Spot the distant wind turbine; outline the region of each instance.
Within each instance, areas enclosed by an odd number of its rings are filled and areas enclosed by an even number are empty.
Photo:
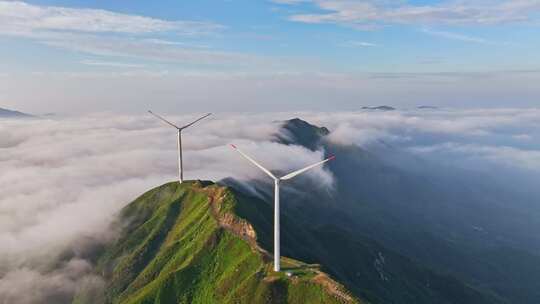
[[[296,171],[290,173],[281,177],[277,177],[268,170],[258,163],[253,159],[244,153],[234,145],[230,145],[245,158],[260,169],[274,180],[274,201],[275,199],[274,208],[274,271],[279,272],[280,270],[280,214],[279,210],[280,204],[280,182],[286,180],[292,179],[292,178],[335,158],[335,156],[331,156],[324,160]]]
[[[183,130],[191,126],[197,122],[211,115],[211,113],[208,113],[201,117],[188,124],[181,127],[179,127],[160,116],[156,114],[149,110],[148,112],[154,116],[161,120],[167,124],[177,129],[178,133],[177,145],[178,149],[178,179],[181,184],[183,181],[183,167],[182,144],[182,138],[181,140],[182,130]]]

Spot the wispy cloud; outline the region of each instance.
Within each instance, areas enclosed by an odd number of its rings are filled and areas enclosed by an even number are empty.
[[[458,158],[466,158],[477,161],[482,160],[486,160],[500,165],[500,164],[511,167],[518,167],[525,170],[529,170],[540,171],[540,151],[538,150],[522,149],[509,146],[494,146],[474,144],[469,144],[450,142],[429,146],[425,146],[413,147],[410,149],[412,152],[421,154],[450,153],[459,154]]]
[[[122,62],[100,61],[88,60],[85,60],[81,61],[81,64],[91,66],[113,67],[128,68],[141,68],[145,67],[145,65],[139,64],[126,63]]]
[[[0,33],[6,34],[21,35],[45,31],[94,32],[126,33],[133,34],[163,32],[173,32],[180,35],[196,35],[212,33],[223,28],[223,26],[215,23],[194,21],[172,21],[136,15],[124,14],[100,9],[72,8],[49,6],[39,6],[17,1],[0,1]]]
[[[495,44],[495,43],[482,38],[452,32],[444,31],[433,30],[428,28],[424,29],[422,29],[421,32],[429,35],[443,38],[452,40],[456,40],[465,42],[481,44]]]
[[[194,43],[197,39],[218,33],[226,27],[219,24],[203,21],[166,20],[149,17],[119,13],[99,9],[71,8],[52,6],[40,6],[17,1],[0,1],[0,35],[4,35],[28,38],[48,46],[97,56],[112,57],[124,57],[165,62],[182,63],[193,65],[213,65],[218,67],[229,66],[244,66],[263,61],[254,56],[246,54],[212,50],[207,45]],[[129,67],[124,64],[119,64],[115,59],[82,63],[88,65],[97,65],[113,67]],[[163,39],[163,34],[174,38],[169,40]],[[187,42],[180,39],[189,39]]]
[[[214,111],[265,111],[305,109],[317,109],[334,110],[339,109],[356,110],[363,105],[385,104],[401,107],[416,106],[421,104],[439,106],[487,107],[506,106],[510,103],[515,106],[537,105],[540,92],[540,66],[527,69],[497,69],[448,71],[402,72],[397,71],[354,73],[325,73],[312,69],[307,71],[274,68],[240,70],[236,64],[235,71],[196,68],[175,69],[169,64],[158,64],[154,67],[149,63],[148,68],[134,69],[92,69],[92,71],[56,72],[45,71],[29,75],[25,73],[10,73],[10,77],[2,78],[0,93],[4,100],[20,110],[43,112],[55,111],[77,113],[100,110],[137,111],[147,106],[149,100],[169,109],[183,109],[187,111],[207,111],[210,107]],[[96,57],[87,57],[97,61],[139,63],[131,58],[107,60]],[[84,90],[80,90],[84,82]]]
[[[332,0],[311,1],[313,5],[326,12],[320,13],[308,13],[294,14],[290,16],[290,20],[307,23],[336,23],[361,28],[372,28],[386,24],[404,24],[431,25],[436,24],[459,25],[488,25],[532,21],[540,10],[540,2],[536,0],[502,1],[468,1],[445,1],[431,5],[419,5],[409,4],[404,1],[395,2],[370,0],[366,1]]]
[[[216,50],[187,47],[170,43],[165,43],[161,40],[147,39],[138,39],[130,37],[106,37],[97,35],[81,34],[50,34],[40,42],[49,46],[95,55],[100,56],[135,58],[162,62],[179,63],[185,63],[197,65],[241,66],[245,67],[255,63],[263,63],[264,61],[258,56],[240,53],[224,52]]]
[[[341,46],[348,47],[376,47],[381,45],[375,43],[362,41],[347,41],[339,45]]]
[[[270,2],[276,3],[279,4],[289,4],[289,5],[293,4],[297,4],[309,2],[312,0],[271,0]]]
[[[182,46],[190,48],[203,48],[207,49],[211,47],[209,45],[197,44],[182,42],[178,41],[174,41],[162,39],[146,39],[143,41],[159,45],[178,46]]]
[[[208,40],[219,37],[227,27],[216,23],[205,21],[168,20],[143,16],[119,13],[108,10],[35,5],[17,1],[0,1],[0,36],[21,37],[50,47],[104,58],[93,62],[81,62],[87,65],[124,68],[142,64],[133,61],[140,60],[148,66],[166,62],[176,64],[178,68],[195,67],[220,71],[226,69],[246,70],[264,67],[266,69],[277,69],[291,67],[292,60],[285,58],[273,59],[262,55],[218,49],[210,46]],[[120,62],[124,59],[130,60],[129,66]],[[294,63],[298,64],[301,60],[295,59]]]

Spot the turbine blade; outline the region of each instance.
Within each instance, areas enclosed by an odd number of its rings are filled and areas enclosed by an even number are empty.
[[[186,125],[181,127],[180,129],[184,129],[188,127],[205,118],[211,115],[213,113],[207,113],[207,114],[201,117],[190,123]]]
[[[329,161],[335,159],[335,156],[332,156],[322,161],[306,167],[302,169],[292,172],[280,178],[280,180],[287,180],[292,178],[309,170],[320,165],[324,164],[324,163]]]
[[[268,170],[258,163],[235,146],[236,145],[231,144],[231,147],[241,154],[241,155],[256,166],[272,178],[276,180],[277,178]]]
[[[180,128],[174,124],[170,122],[162,117],[156,114],[149,110],[148,112],[159,119],[171,126],[175,128],[180,130],[182,128]]]

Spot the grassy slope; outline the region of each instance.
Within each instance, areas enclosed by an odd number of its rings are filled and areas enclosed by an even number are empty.
[[[169,183],[149,191],[125,208],[121,214],[121,222],[128,222],[116,243],[108,247],[99,261],[98,269],[108,280],[107,300],[112,303],[357,303],[343,288],[314,266],[283,258],[283,267],[293,273],[292,277],[274,273],[271,268],[270,256],[257,245],[255,232],[249,223],[234,214],[237,202],[232,192],[225,188],[212,184],[204,185],[198,182]]]

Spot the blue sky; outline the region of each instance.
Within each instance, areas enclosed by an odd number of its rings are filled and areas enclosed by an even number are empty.
[[[419,104],[444,106],[489,107],[536,106],[540,104],[540,34],[540,0],[423,1],[347,0],[276,0],[272,1],[202,0],[193,1],[0,1],[0,84],[0,106],[38,112],[139,111],[149,103],[168,111],[204,111],[207,107],[220,111],[354,110],[364,105],[389,104],[400,107],[412,107]]]

